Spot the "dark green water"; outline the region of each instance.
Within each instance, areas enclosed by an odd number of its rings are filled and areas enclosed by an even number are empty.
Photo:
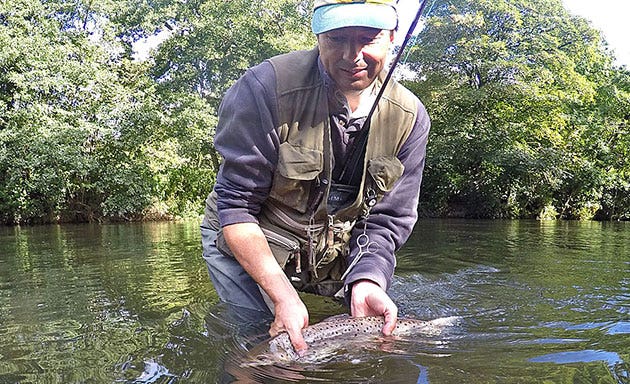
[[[462,383],[630,383],[630,223],[420,220],[408,245],[399,253],[397,273],[391,293],[404,316],[426,319],[459,315],[459,323],[443,335],[377,346],[374,350],[348,356],[349,360],[308,367],[243,367],[234,360],[245,355],[252,337],[238,332],[217,300],[201,258],[197,222],[0,228],[0,383],[204,383],[227,382],[235,375],[243,382]],[[313,322],[344,309],[331,302],[306,296]]]

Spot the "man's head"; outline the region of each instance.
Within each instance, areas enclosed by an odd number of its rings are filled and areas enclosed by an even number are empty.
[[[328,73],[335,81],[339,89],[346,94],[359,92],[367,88],[374,80],[384,67],[390,45],[394,38],[393,31],[397,26],[397,16],[394,0],[315,0],[312,28],[318,39],[321,60]]]

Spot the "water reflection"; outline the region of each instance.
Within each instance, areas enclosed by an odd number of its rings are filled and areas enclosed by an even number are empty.
[[[603,362],[608,368],[613,378],[620,383],[627,383],[630,378],[628,364],[624,363],[619,354],[612,352],[593,350],[584,350],[580,351],[573,351],[553,353],[532,358],[529,361],[537,363],[546,363],[563,364],[582,363]]]
[[[397,341],[377,350],[351,351],[346,361],[333,361],[317,366],[290,366],[242,367],[236,363],[265,335],[267,322],[254,320],[245,328],[237,326],[228,309],[218,303],[201,258],[198,222],[0,228],[0,383],[155,382],[159,383],[272,382],[295,382],[508,383],[575,382],[629,383],[630,346],[630,228],[628,223],[586,223],[572,222],[427,220],[419,222],[407,246],[399,253],[397,274],[391,292],[403,316],[425,319],[461,315],[462,323],[451,332],[439,337]],[[305,299],[311,312],[311,323],[345,310],[336,303],[306,295]]]
[[[157,224],[100,226],[92,225],[3,228],[0,234],[0,252],[2,263],[0,273],[0,362],[0,382],[33,382],[81,382],[89,379],[98,382],[113,382],[113,367],[124,367],[132,378],[144,370],[145,353],[153,349],[161,350],[167,337],[163,326],[195,296],[213,300],[213,290],[199,277],[206,272],[193,263],[181,266],[197,254],[198,238],[192,226]]]
[[[231,375],[227,382],[242,383],[273,383],[290,382],[311,383],[315,382],[332,383],[429,383],[429,370],[418,361],[422,358],[382,353],[363,360],[355,359],[311,366],[303,365],[288,366],[284,365],[274,365],[243,367],[238,365],[231,361],[226,365],[226,371]]]

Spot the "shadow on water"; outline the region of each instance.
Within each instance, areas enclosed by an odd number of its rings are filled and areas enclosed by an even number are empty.
[[[217,299],[200,256],[198,222],[0,228],[0,383],[226,383],[230,382],[441,383],[630,383],[630,225],[626,223],[581,223],[565,222],[420,220],[409,242],[398,254],[397,272],[390,292],[402,316],[427,320],[450,316],[461,316],[461,321],[443,334],[390,340],[383,338],[357,346],[353,344],[316,364],[247,365],[251,349],[266,338],[268,320],[257,317],[244,325]],[[335,303],[306,295],[312,323],[346,310]]]

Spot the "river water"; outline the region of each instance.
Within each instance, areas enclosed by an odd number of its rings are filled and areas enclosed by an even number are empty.
[[[309,366],[253,366],[241,363],[250,348],[264,336],[264,324],[257,330],[244,331],[231,322],[228,309],[219,304],[200,256],[200,240],[197,222],[104,225],[73,225],[0,228],[0,383],[127,383],[309,382],[359,383],[630,383],[630,223],[420,220],[408,244],[399,252],[396,276],[390,294],[399,306],[401,316],[427,320],[455,315],[457,323],[440,335],[376,342],[366,351],[346,351],[347,358]],[[335,302],[305,295],[312,323],[345,310]]]

